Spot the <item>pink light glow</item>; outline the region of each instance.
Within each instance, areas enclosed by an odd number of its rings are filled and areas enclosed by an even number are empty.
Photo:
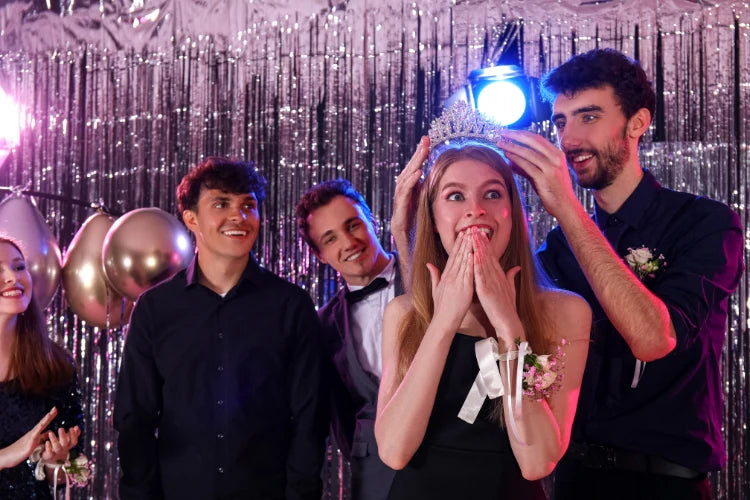
[[[4,117],[0,121],[0,149],[12,149],[19,143],[21,126],[20,121],[21,113],[18,104],[0,88],[0,117]]]

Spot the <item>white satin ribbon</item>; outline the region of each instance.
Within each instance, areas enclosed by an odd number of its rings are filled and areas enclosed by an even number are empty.
[[[510,362],[514,359],[519,359],[516,370],[515,399],[512,392],[509,393],[510,411],[510,426],[516,438],[520,443],[525,444],[520,436],[515,419],[521,417],[523,366],[524,357],[529,351],[527,342],[521,342],[518,351],[510,351],[500,354],[497,340],[493,338],[487,338],[475,343],[475,353],[479,368],[479,371],[459,412],[458,417],[470,424],[474,423],[486,398],[494,399],[505,394],[507,386],[510,392],[510,380],[504,385],[502,375],[497,362],[506,361],[506,373],[511,374],[511,367]]]

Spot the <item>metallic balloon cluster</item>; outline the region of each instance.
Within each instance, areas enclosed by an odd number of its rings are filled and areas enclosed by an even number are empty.
[[[49,304],[58,287],[61,276],[66,300],[71,310],[90,325],[101,328],[112,328],[127,323],[135,300],[142,292],[187,266],[193,254],[192,243],[185,227],[171,215],[158,208],[146,208],[135,210],[121,217],[118,221],[101,211],[90,216],[75,234],[61,262],[60,252],[57,242],[42,216],[31,199],[18,193],[10,195],[0,203],[0,235],[11,238],[20,244],[32,277],[34,295],[43,308]]]

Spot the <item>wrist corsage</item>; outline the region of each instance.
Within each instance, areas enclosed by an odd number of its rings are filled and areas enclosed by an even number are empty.
[[[523,378],[522,382],[523,396],[527,399],[538,401],[550,396],[561,387],[563,378],[563,360],[564,354],[561,347],[567,342],[563,338],[556,348],[555,352],[551,354],[539,355],[529,351],[524,356]],[[520,338],[517,338],[515,344],[520,345]]]
[[[653,278],[658,270],[667,265],[664,255],[660,254],[655,257],[652,251],[644,246],[640,248],[628,248],[629,253],[624,257],[627,264],[642,282],[645,278]]]
[[[84,454],[78,454],[76,457],[68,460],[63,464],[62,469],[67,475],[74,487],[83,487],[87,485],[92,475],[91,465],[87,458]]]
[[[562,346],[567,343],[563,338],[555,353],[548,355],[537,355],[531,352],[527,341],[516,340],[517,350],[500,353],[496,338],[486,338],[475,343],[475,353],[479,371],[459,412],[458,417],[470,424],[474,423],[486,398],[494,399],[507,394],[509,401],[509,420],[511,429],[519,443],[525,444],[517,427],[516,420],[521,418],[523,398],[538,401],[550,395],[562,385],[562,359],[563,355]],[[523,363],[518,361],[512,369],[511,360],[523,359]],[[498,363],[505,364],[505,377]],[[511,376],[515,370],[515,377]]]
[[[34,474],[35,478],[40,481],[46,479],[45,466],[54,468],[53,484],[57,485],[57,478],[60,471],[65,475],[66,489],[66,498],[69,496],[69,487],[83,487],[87,485],[92,475],[92,468],[90,463],[84,454],[79,454],[74,451],[68,454],[68,458],[64,461],[47,462],[43,460],[42,456],[44,449],[43,445],[39,445],[33,451],[29,459],[32,464],[36,463]]]

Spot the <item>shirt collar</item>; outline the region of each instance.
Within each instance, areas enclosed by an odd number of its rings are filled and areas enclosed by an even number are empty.
[[[247,265],[243,271],[240,281],[248,281],[256,285],[260,285],[262,280],[262,269],[255,258],[253,253],[250,253]],[[197,268],[198,265],[197,252],[186,269],[186,283],[185,287],[188,288],[199,283]]]
[[[389,258],[389,261],[382,271],[373,280],[379,277],[383,277],[388,281],[389,285],[392,284],[395,278],[395,264],[396,260],[393,254],[387,254]],[[346,287],[349,291],[354,291],[363,288],[367,285],[356,286],[354,285],[349,285],[347,282]]]
[[[638,229],[644,223],[648,208],[656,197],[658,192],[661,190],[661,186],[655,178],[645,167],[643,170],[644,175],[635,189],[618,210],[614,214],[610,214],[603,209],[595,202],[595,220],[600,230],[604,230],[609,226],[610,218],[618,219],[631,227]]]

